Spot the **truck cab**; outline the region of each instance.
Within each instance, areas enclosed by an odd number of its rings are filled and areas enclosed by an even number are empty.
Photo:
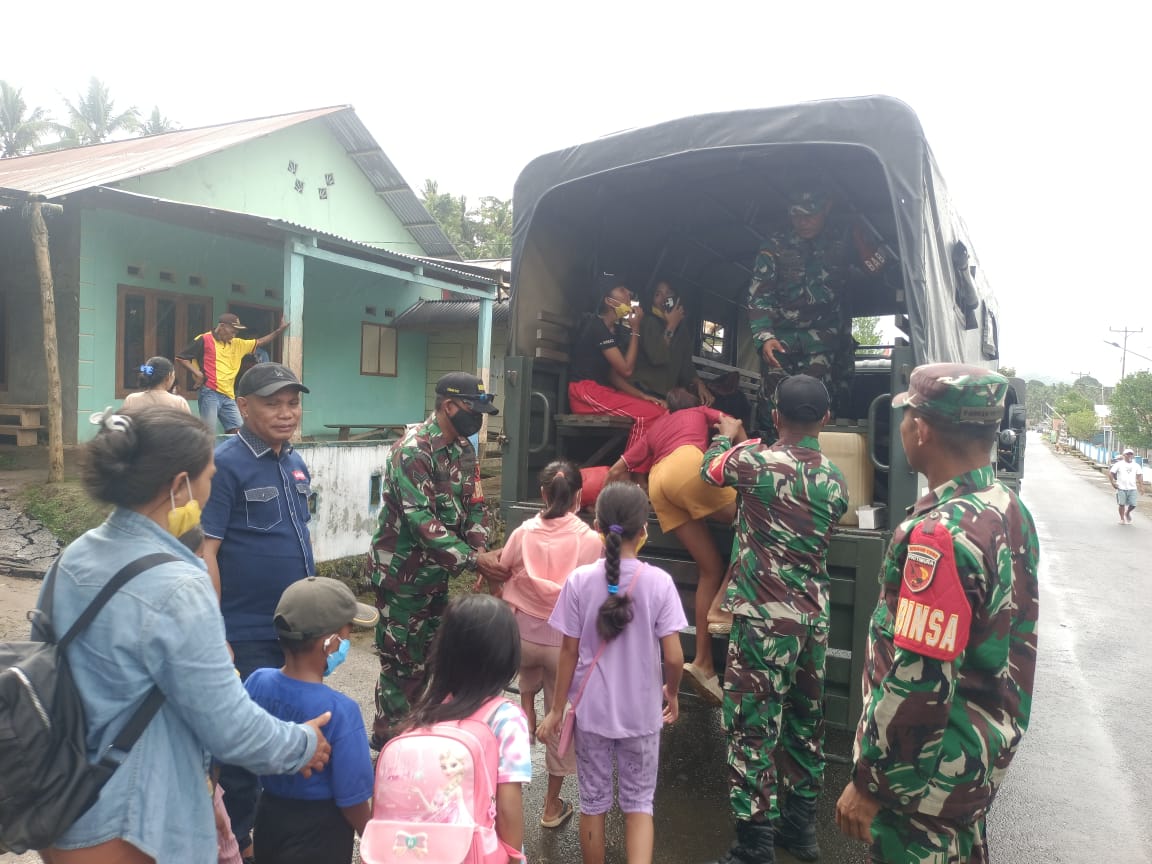
[[[524,168],[515,187],[509,349],[505,363],[505,445],[500,506],[509,530],[540,509],[537,472],[552,459],[565,457],[582,466],[609,465],[621,454],[631,423],[625,418],[571,413],[567,404],[568,352],[580,320],[598,307],[597,276],[617,273],[642,297],[662,278],[670,279],[687,311],[693,363],[704,381],[723,378],[747,397],[754,413],[761,394],[760,360],[753,343],[745,307],[753,262],[766,238],[787,226],[787,195],[814,182],[829,190],[834,202],[824,230],[845,232],[860,224],[884,254],[885,265],[877,271],[852,267],[841,296],[853,318],[879,317],[887,322],[888,344],[859,348],[849,403],[821,437],[822,448],[847,477],[852,506],[834,532],[828,558],[831,587],[831,631],[827,665],[826,714],[830,726],[853,727],[860,712],[862,666],[869,619],[878,598],[878,574],[893,526],[922,492],[924,483],[906,464],[891,403],[916,365],[947,360],[996,367],[999,334],[996,303],[963,222],[956,213],[916,116],[906,104],[887,97],[867,97],[690,117],[623,132],[541,156]],[[663,534],[653,516],[643,557],[673,574],[691,622],[696,566],[674,536]],[[1002,427],[997,459],[1015,484],[1023,477],[1024,389],[1015,381]],[[716,539],[723,554],[731,550],[731,529],[717,526]]]

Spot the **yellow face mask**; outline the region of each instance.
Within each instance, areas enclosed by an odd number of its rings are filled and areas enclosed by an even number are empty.
[[[189,478],[185,475],[185,481],[189,499],[184,505],[176,506],[174,498],[174,493],[170,488],[170,499],[172,507],[168,515],[168,524],[170,532],[178,538],[191,529],[200,524],[201,518],[201,510],[199,504],[192,495]]]
[[[610,297],[605,301],[614,311],[618,320],[622,320],[632,313],[630,304],[620,302]]]
[[[657,318],[661,320],[666,320],[666,313],[664,309],[658,306],[651,306],[651,314]]]

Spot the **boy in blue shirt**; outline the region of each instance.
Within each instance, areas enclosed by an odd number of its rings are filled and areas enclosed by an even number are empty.
[[[264,864],[349,864],[352,859],[354,833],[360,834],[370,816],[374,776],[365,727],[359,706],[353,699],[328,687],[322,681],[347,657],[352,626],[374,627],[379,613],[372,607],[358,603],[350,588],[337,580],[310,576],[287,587],[276,608],[274,623],[285,658],[284,667],[256,669],[244,683],[252,699],[279,719],[306,719],[330,710],[332,718],[323,730],[333,750],[327,770],[309,776],[261,776],[263,790],[256,813],[254,844],[256,860]]]

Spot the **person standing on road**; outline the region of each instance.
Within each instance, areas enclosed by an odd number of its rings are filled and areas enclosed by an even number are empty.
[[[788,212],[792,228],[767,238],[754,263],[748,295],[748,317],[761,363],[763,394],[760,411],[760,431],[765,440],[773,441],[776,433],[770,422],[771,397],[781,378],[801,372],[821,380],[830,392],[833,414],[845,412],[854,370],[855,344],[852,335],[852,317],[842,299],[852,258],[844,232],[825,229],[832,202],[830,196],[818,187],[790,194]],[[876,273],[885,265],[885,256],[869,242],[860,223],[850,231],[858,260],[868,272]]]
[[[710,484],[737,489],[737,518],[725,609],[734,614],[724,679],[723,719],[728,736],[729,802],[736,821],[736,838],[729,852],[716,864],[772,864],[778,844],[803,861],[815,860],[820,854],[815,829],[815,804],[822,788],[825,765],[823,697],[829,628],[829,583],[827,555],[832,528],[848,508],[848,489],[841,471],[820,452],[818,435],[829,418],[829,393],[819,380],[799,373],[782,381],[775,395],[772,421],[781,438],[771,445],[746,437],[738,420],[722,415],[718,432],[702,461],[701,476]]]
[[[988,863],[985,817],[1028,725],[1036,664],[1038,605],[1038,541],[1032,517],[1014,492],[996,480],[990,457],[1004,409],[1008,379],[985,368],[955,364],[934,364],[914,369],[906,392],[893,399],[893,408],[904,410],[899,432],[910,467],[926,476],[932,490],[912,507],[909,517],[895,530],[881,573],[881,597],[871,620],[864,676],[864,706],[856,734],[852,777],[836,805],[836,821],[845,834],[870,843],[871,861],[886,864],[925,862]]]
[[[234,386],[244,356],[273,341],[290,325],[282,316],[280,324],[273,332],[256,339],[239,338],[238,333],[247,329],[234,313],[225,313],[219,316],[216,328],[197,337],[176,355],[177,362],[192,373],[194,385],[200,387],[198,399],[200,417],[214,434],[218,417],[226,433],[234,433],[242,424],[242,418],[235,399]]]
[[[1134,460],[1134,452],[1130,447],[1123,451],[1123,458],[1115,463],[1109,470],[1109,480],[1116,493],[1120,524],[1132,524],[1132,513],[1136,507],[1139,495],[1143,494],[1144,490],[1141,465]]]
[[[242,681],[258,668],[283,666],[284,657],[273,622],[276,608],[286,587],[316,573],[309,530],[310,475],[306,464],[289,442],[297,429],[302,415],[301,393],[309,392],[292,371],[281,364],[269,363],[256,366],[240,381],[237,400],[243,423],[238,433],[222,442],[215,450],[217,470],[202,518],[204,536],[203,556],[219,598],[227,635]],[[225,791],[225,801],[241,851],[248,849],[259,791],[258,777],[242,768],[223,765],[219,782]]]
[[[393,733],[426,682],[428,652],[448,602],[449,577],[472,570],[500,583],[507,580],[510,571],[499,563],[499,552],[485,553],[488,542],[488,523],[475,450],[468,438],[480,430],[485,415],[498,413],[478,376],[454,371],[441,377],[435,386],[435,412],[392,448],[385,474],[378,528],[371,542],[372,576],[380,617],[375,634],[381,669],[375,692],[376,715],[372,738],[373,747],[378,750]]]
[[[564,634],[553,701],[537,730],[543,741],[559,737],[567,710],[575,712],[574,743],[578,767],[580,845],[584,864],[605,862],[605,819],[616,797],[624,815],[627,864],[652,864],[654,833],[653,808],[658,776],[661,728],[679,717],[678,690],[684,661],[679,634],[688,624],[675,586],[668,572],[641,562],[636,555],[647,540],[648,500],[642,489],[631,483],[607,484],[597,499],[595,528],[604,536],[604,559],[575,569],[564,584],[549,623]]]

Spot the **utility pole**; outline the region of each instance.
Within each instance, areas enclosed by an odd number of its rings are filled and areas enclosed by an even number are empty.
[[[1126,372],[1126,358],[1127,350],[1126,346],[1129,335],[1143,332],[1142,328],[1138,330],[1130,330],[1126,327],[1122,329],[1109,328],[1111,332],[1124,334],[1124,343],[1122,347],[1122,368],[1120,381],[1124,379]]]

